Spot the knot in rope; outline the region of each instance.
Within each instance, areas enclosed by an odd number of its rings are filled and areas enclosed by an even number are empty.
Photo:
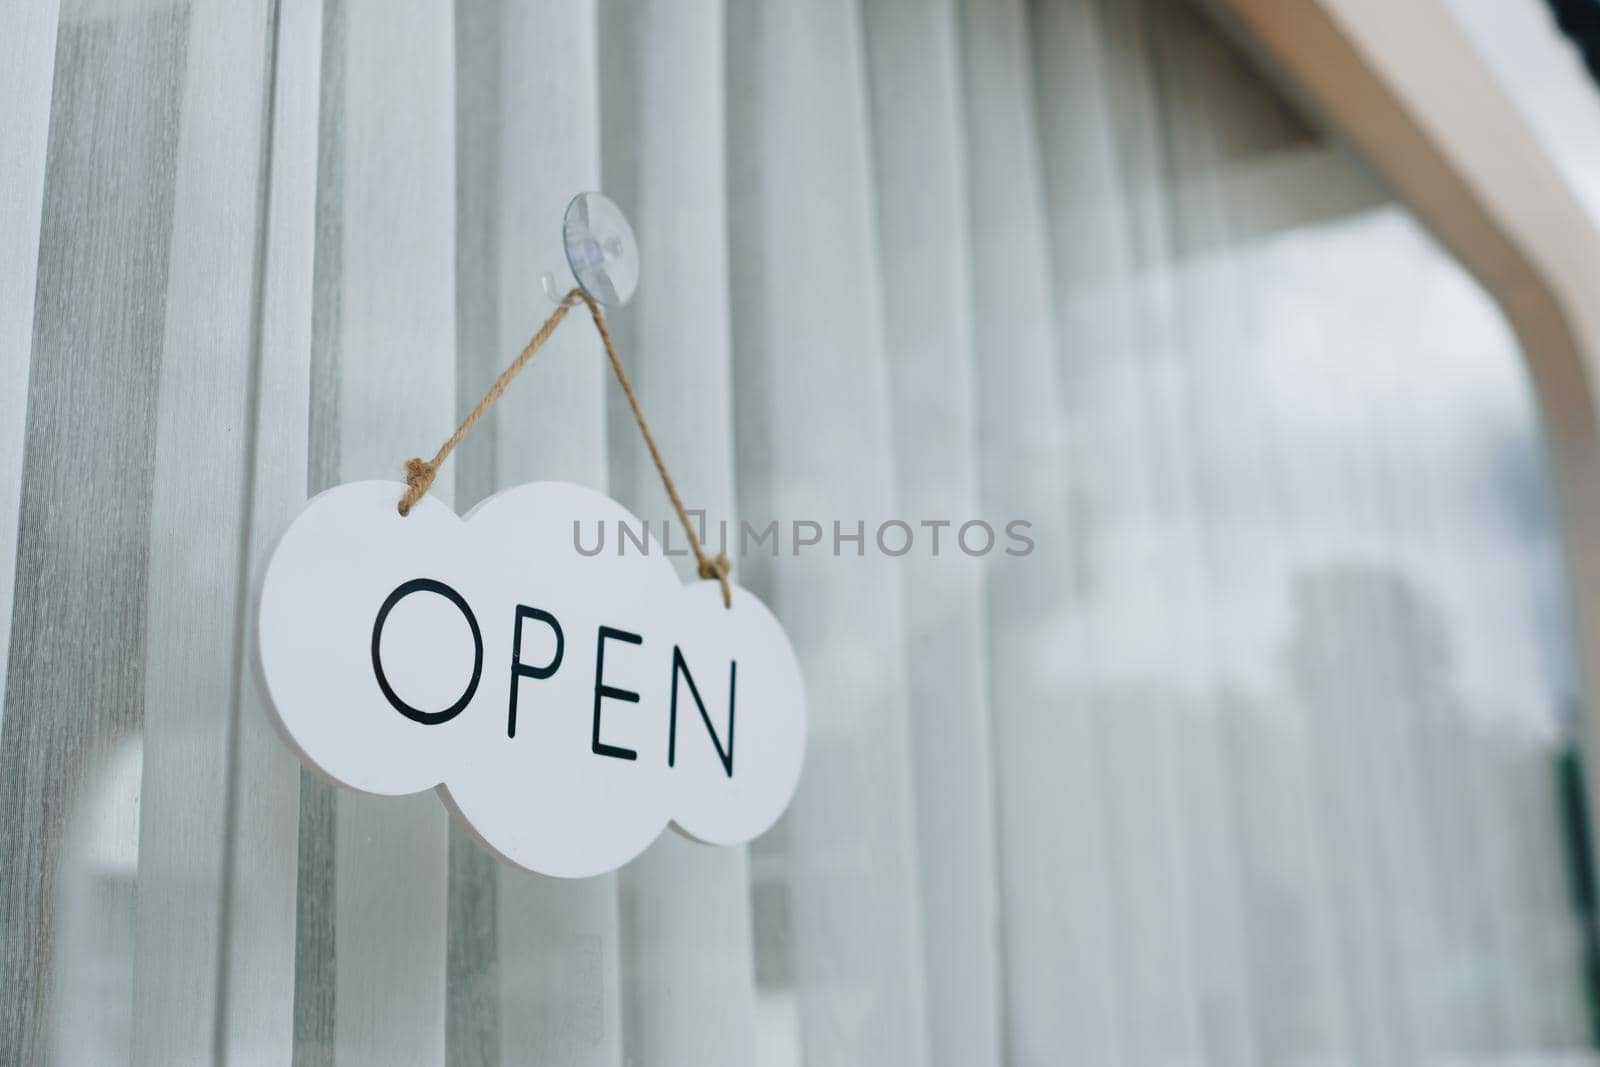
[[[700,578],[707,580],[715,579],[719,583],[725,607],[731,607],[731,593],[729,577],[732,571],[732,563],[725,554],[719,553],[714,557],[708,558],[702,555],[698,558],[698,573]]]
[[[406,516],[414,505],[425,495],[431,486],[438,472],[438,466],[420,458],[411,458],[405,463],[406,473],[405,480],[409,488],[399,503],[398,508],[400,515]]]

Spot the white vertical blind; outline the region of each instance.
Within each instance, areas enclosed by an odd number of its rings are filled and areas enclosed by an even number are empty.
[[[396,462],[447,436],[454,422],[454,247],[454,36],[449,10],[427,0],[400,4],[358,0],[344,8],[343,63],[339,237],[338,301],[337,466],[340,481],[391,476]],[[447,816],[436,799],[426,794],[395,800],[340,790],[335,801],[333,1055],[338,1063],[438,1062],[444,1057]],[[433,492],[451,501],[454,471],[446,470]]]
[[[995,740],[1008,1054],[1021,1065],[1073,1060],[1118,1062],[1124,1041],[1116,988],[1117,960],[1107,870],[1109,857],[1099,752],[1092,710],[1072,687],[1073,674],[1062,662],[1087,636],[1072,625],[1071,555],[1048,549],[1022,567],[991,563],[987,573],[991,710]],[[987,356],[976,382],[984,511],[1002,524],[1022,517],[1042,544],[1069,542],[1067,493],[1070,487],[1058,416],[1057,337],[1024,5],[1018,2],[990,4],[962,0],[960,30],[977,351]]]
[[[0,39],[5,42],[0,60],[0,99],[13,101],[14,114],[7,120],[4,138],[0,138],[0,184],[10,192],[0,201],[0,246],[15,250],[13,261],[0,276],[0,420],[0,454],[17,457],[0,468],[0,604],[12,603],[22,476],[32,329],[51,97],[59,13],[56,2],[13,5],[0,15]],[[10,650],[11,611],[0,611],[0,679],[4,679]],[[3,726],[4,708],[0,702],[0,722]]]
[[[213,1051],[223,920],[221,895],[193,888],[221,886],[224,876],[227,796],[238,673],[249,662],[235,652],[247,627],[248,598],[244,551],[254,391],[251,376],[263,159],[261,153],[270,38],[264,12],[204,3],[192,11],[179,122],[151,496],[150,549],[145,625],[151,638],[147,655],[139,853],[144,874],[136,897],[133,1060],[152,1064],[203,1060]]]
[[[779,0],[729,8],[729,197],[740,515],[758,523],[816,522],[823,545],[807,556],[745,557],[745,578],[780,612],[806,675],[810,738],[805,771],[785,825],[783,899],[790,918],[786,950],[806,1063],[923,1063],[928,1050],[901,608],[895,562],[835,537],[871,531],[898,510],[877,255],[860,12],[847,0]]]
[[[1578,699],[1539,418],[1500,313],[1347,152],[1313,127],[1186,0],[850,0],[487,2],[62,0],[0,10],[0,573],[0,1061],[26,1063],[1055,1064],[1368,1065],[1595,1062],[1592,950],[1561,786]],[[254,587],[273,542],[309,493],[429,455],[553,308],[543,278],[567,287],[560,214],[574,192],[607,190],[634,221],[644,261],[640,292],[612,325],[679,488],[793,637],[809,685],[810,749],[793,810],[750,849],[707,849],[669,833],[616,876],[561,882],[505,867],[451,822],[435,797],[365,798],[305,774],[269,724],[249,644]],[[662,531],[671,513],[587,320],[574,315],[445,467],[433,490],[460,510],[529,479],[565,479],[608,491]],[[963,552],[962,525],[980,519],[996,532],[988,555]],[[1033,552],[1008,556],[1010,521],[1025,520]],[[775,521],[778,546],[739,543]]]
[[[718,0],[654,0],[644,3],[602,3],[603,186],[631,218],[641,250],[641,286],[631,306],[615,317],[616,335],[638,396],[687,506],[702,511],[708,552],[718,552],[724,522],[736,532],[726,190],[724,9]],[[749,856],[743,847],[709,852],[669,831],[623,873],[625,1038],[629,1062],[647,1067],[692,1063],[712,1067],[744,1067],[755,1057],[755,992]],[[686,553],[685,539],[625,403],[613,385],[610,426],[612,490],[673,552]],[[696,580],[692,559],[685,554],[679,569],[684,580]]]
[[[184,66],[185,20],[159,9],[102,21],[79,5],[68,5],[57,23],[52,83],[17,100],[29,113],[6,119],[6,143],[45,123],[44,194],[36,243],[37,254],[28,372],[14,386],[27,389],[24,447],[6,460],[21,467],[20,481],[13,599],[0,768],[5,856],[3,985],[27,993],[6,998],[6,1057],[21,1062],[130,1058],[132,1049],[133,957],[146,641],[145,614],[151,517],[148,479],[127,474],[148,471],[155,449],[155,387],[164,326],[179,104]],[[18,47],[49,47],[51,36],[39,32]]]
[[[908,551],[900,561],[906,621],[907,693],[915,718],[912,736],[931,1063],[977,1067],[1001,1062],[1000,906],[997,901],[994,784],[982,562],[961,552],[954,540],[963,522],[981,514],[971,252],[955,4],[911,1],[866,4],[863,9],[868,66],[879,245],[900,509],[912,539],[942,533],[942,552]],[[890,532],[888,544],[898,551],[900,533]]]
[[[1188,384],[1176,304],[1168,176],[1161,108],[1163,71],[1151,54],[1147,5],[1101,3],[1100,34],[1108,61],[1102,64],[1111,114],[1111,149],[1119,195],[1116,252],[1120,280],[1132,297],[1116,348],[1086,354],[1121,379],[1117,407],[1124,422],[1113,439],[1133,442],[1131,469],[1111,475],[1112,514],[1127,513],[1132,535],[1123,546],[1108,545],[1107,594],[1090,616],[1115,619],[1115,639],[1097,644],[1109,653],[1103,666],[1101,714],[1111,766],[1144,764],[1145,774],[1110,777],[1114,876],[1130,1063],[1152,1063],[1203,1057],[1198,935],[1187,908],[1201,884],[1185,850],[1188,815],[1196,801],[1183,777],[1192,717],[1206,714],[1209,633],[1197,624],[1198,588],[1205,575],[1196,526],[1203,505],[1196,493],[1189,453],[1190,411],[1183,401]]]
[[[573,192],[598,186],[600,160],[597,43],[593,4],[555,6],[504,4],[461,6],[458,18],[477,22],[473,52],[461,76],[472,86],[472,121],[482,142],[457,142],[458,165],[473,185],[462,190],[462,211],[473,219],[474,250],[455,252],[471,280],[458,291],[464,314],[488,316],[492,326],[472,352],[455,414],[463,416],[555,306],[542,284],[548,273],[564,293],[570,284],[560,238],[562,213]],[[456,978],[486,983],[492,1006],[471,1025],[492,1030],[455,1048],[459,1056],[498,1048],[490,1062],[619,1065],[622,1061],[617,889],[614,875],[572,882],[537,877],[488,860],[464,837],[456,847],[470,851],[478,877],[495,881],[493,928],[466,944]],[[462,463],[477,479],[473,501],[503,487],[543,478],[607,489],[604,354],[594,330],[577,315],[550,343],[493,413]],[[494,953],[495,967],[474,966],[473,953]]]
[[[285,0],[270,34],[270,136],[257,263],[259,295],[254,412],[247,415],[253,445],[248,451],[248,519],[243,564],[250,605],[277,534],[298,510],[307,490],[318,143],[317,120],[322,42],[322,13],[315,0]],[[281,744],[251,671],[251,649],[245,644],[230,650],[236,660],[233,770],[227,802],[224,928],[218,1026],[218,1059],[245,1065],[283,1063],[294,1055],[294,1034],[295,926],[298,855],[300,772],[298,759]],[[273,427],[274,446],[261,448],[262,427]]]

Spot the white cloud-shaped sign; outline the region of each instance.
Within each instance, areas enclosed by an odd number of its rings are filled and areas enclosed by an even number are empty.
[[[655,541],[645,554],[616,534],[623,522],[635,532],[643,525],[616,501],[579,486],[548,481],[520,486],[486,500],[464,518],[427,496],[404,518],[396,512],[404,484],[372,481],[341,485],[314,498],[282,537],[263,580],[258,623],[260,663],[273,708],[286,737],[307,762],[337,782],[372,794],[399,795],[435,787],[483,843],[513,864],[554,876],[581,877],[612,870],[639,854],[670,822],[688,836],[713,844],[743,843],[767,829],[785,809],[798,780],[805,747],[804,694],[799,668],[783,629],[761,601],[736,586],[728,609],[714,580],[683,584]],[[603,551],[587,557],[576,548],[575,521],[591,548],[597,522],[610,534]]]

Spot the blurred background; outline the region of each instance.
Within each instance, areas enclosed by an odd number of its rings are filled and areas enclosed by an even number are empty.
[[[0,1062],[21,1064],[1142,1065],[1571,1065],[1600,1063],[1585,677],[1600,660],[1600,494],[1590,368],[1600,346],[1600,97],[1583,62],[1600,40],[1594,0],[529,0],[21,0],[0,17],[0,1030]],[[774,607],[801,655],[811,716],[806,770],[789,814],[748,849],[711,849],[668,835],[614,876],[558,882],[497,863],[428,795],[385,800],[338,789],[303,769],[271,727],[253,660],[253,586],[274,541],[310,494],[347,480],[390,477],[445,437],[553,308],[541,279],[565,279],[560,215],[582,189],[604,189],[631,217],[644,261],[638,296],[611,321],[686,503],[716,520],[1031,521],[1032,554],[746,555],[734,575]],[[433,490],[459,510],[529,479],[580,481],[656,521],[671,513],[592,332],[574,318],[458,450]]]

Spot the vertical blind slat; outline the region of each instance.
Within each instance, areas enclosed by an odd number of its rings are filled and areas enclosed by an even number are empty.
[[[129,1058],[132,1021],[132,950],[146,641],[144,621],[151,497],[143,473],[153,461],[163,316],[170,246],[176,130],[186,38],[183,13],[158,11],[109,22],[64,21],[56,38],[56,85],[52,96],[28,391],[22,486],[4,733],[0,738],[0,837],[8,873],[0,882],[0,982],[7,990],[0,1025],[17,1062],[81,1062]]]
[[[1272,699],[1283,707],[1264,706],[1234,728],[1250,786],[1240,792],[1253,862],[1252,898],[1273,894],[1285,900],[1279,920],[1259,924],[1253,936],[1263,1052],[1310,1048],[1332,1059],[1353,1059],[1366,1038],[1347,994],[1353,962],[1342,936],[1343,882],[1335,877],[1334,818],[1324,786],[1335,767],[1333,754],[1322,747],[1313,708],[1296,691],[1304,680],[1302,653],[1310,601],[1301,595],[1307,577],[1328,563],[1331,539],[1352,537],[1348,523],[1327,521],[1314,501],[1343,514],[1344,489],[1326,468],[1324,426],[1310,424],[1285,398],[1317,395],[1319,408],[1325,404],[1330,384],[1315,380],[1320,351],[1298,362],[1279,359],[1285,326],[1298,322],[1299,277],[1276,253],[1280,243],[1259,237],[1242,262],[1252,335],[1248,348],[1265,424],[1263,449],[1275,498],[1274,520],[1278,527],[1275,581],[1291,589],[1280,627],[1291,635],[1265,651],[1285,664],[1287,678]],[[1284,165],[1267,167],[1230,190],[1231,215],[1257,234],[1270,234],[1288,219],[1321,217],[1332,203],[1370,201],[1375,189],[1370,175],[1319,148],[1297,154]],[[1276,723],[1275,735],[1259,735],[1268,745],[1250,741],[1254,723]]]
[[[196,1063],[212,1054],[223,920],[227,774],[239,670],[246,664],[233,650],[245,629],[249,596],[242,552],[252,439],[255,288],[269,33],[265,10],[202,2],[191,9],[184,89],[178,120],[178,148],[151,496],[150,554],[145,624],[148,632],[135,948],[133,1061],[140,1064]]]
[[[1181,836],[1191,888],[1188,897],[1201,1037],[1212,1062],[1246,1065],[1260,1061],[1261,1013],[1249,973],[1250,923],[1240,811],[1231,788],[1241,754],[1231,744],[1230,721],[1245,710],[1241,692],[1269,684],[1278,661],[1270,629],[1280,616],[1263,608],[1261,573],[1279,560],[1286,537],[1273,507],[1276,485],[1252,385],[1257,378],[1248,335],[1237,249],[1246,244],[1246,230],[1230,213],[1226,192],[1237,171],[1254,162],[1248,150],[1236,147],[1255,131],[1267,138],[1284,124],[1250,72],[1194,10],[1162,0],[1148,10],[1151,59],[1160,72],[1162,133],[1169,173],[1184,173],[1184,181],[1166,180],[1177,320],[1185,348],[1186,449],[1199,529],[1205,689],[1180,721],[1179,757],[1186,798]]]
[[[729,5],[730,199],[739,499],[744,516],[760,526],[777,519],[787,541],[795,520],[819,523],[824,542],[778,561],[745,559],[746,578],[781,613],[808,682],[809,742],[805,772],[786,821],[781,862],[786,874],[770,899],[788,902],[787,964],[805,1059],[817,1064],[916,1064],[927,1060],[925,1001],[901,613],[894,560],[859,556],[850,542],[832,556],[833,523],[849,535],[863,522],[866,536],[898,507],[890,450],[888,385],[879,297],[859,13],[849,0]]]
[[[309,405],[322,22],[318,0],[285,0],[278,7],[272,47],[272,104],[266,177],[269,185],[260,240],[253,463],[249,484],[246,574],[252,612],[264,567],[280,533],[306,499],[309,443]],[[227,847],[232,851],[225,895],[220,1055],[229,1064],[283,1064],[293,1057],[300,764],[274,729],[254,660],[254,641],[248,632],[235,652],[239,677]]]
[[[1118,260],[1132,299],[1120,382],[1125,434],[1137,436],[1127,487],[1117,491],[1142,534],[1118,560],[1119,569],[1106,588],[1106,608],[1121,617],[1113,654],[1129,658],[1106,679],[1113,689],[1103,717],[1112,765],[1144,764],[1144,781],[1116,775],[1113,867],[1118,898],[1131,1062],[1149,1063],[1204,1056],[1198,934],[1190,909],[1198,883],[1186,849],[1187,822],[1198,802],[1186,777],[1183,734],[1212,698],[1211,632],[1203,620],[1206,567],[1202,539],[1209,517],[1190,463],[1190,376],[1197,373],[1178,314],[1169,159],[1163,120],[1170,89],[1152,47],[1152,4],[1136,1],[1097,4],[1112,141],[1111,155],[1120,190]]]
[[[500,241],[518,239],[518,232],[507,233],[499,196],[503,68],[508,59],[503,27],[503,3],[455,4],[456,224],[455,273],[457,416],[470,411],[509,358],[500,349],[499,299]],[[500,954],[498,862],[453,819],[449,833],[446,1062],[491,1063],[501,1062],[502,976]],[[492,409],[485,423],[459,446],[451,461],[456,469],[456,505],[462,513],[503,486],[497,479],[495,426],[516,393]]]
[[[1379,470],[1383,533],[1382,561],[1395,578],[1382,604],[1381,655],[1372,657],[1371,668],[1380,672],[1387,690],[1366,732],[1378,748],[1372,758],[1390,782],[1384,824],[1372,829],[1389,850],[1394,878],[1385,908],[1392,921],[1393,966],[1403,982],[1401,1005],[1410,1062],[1455,1053],[1460,1036],[1450,1012],[1457,958],[1451,951],[1442,900],[1459,875],[1446,869],[1448,851],[1433,825],[1424,721],[1441,662],[1434,595],[1446,591],[1434,585],[1431,562],[1415,559],[1407,549],[1429,543],[1423,524],[1437,504],[1438,490],[1457,480],[1460,468],[1442,471],[1443,481],[1436,482],[1428,462],[1428,412],[1438,398],[1417,395],[1412,379],[1414,368],[1427,360],[1428,342],[1409,336],[1410,302],[1375,303],[1368,328],[1416,354],[1385,365],[1384,392],[1368,401],[1381,413],[1380,430],[1373,435],[1381,454]],[[1429,262],[1414,249],[1379,269],[1394,284],[1410,289]],[[1469,641],[1480,626],[1466,616],[1455,627],[1457,639]],[[1479,560],[1474,569],[1487,581],[1494,573]],[[1505,642],[1500,655],[1511,653],[1515,643]]]
[[[632,304],[613,319],[641,403],[687,507],[704,509],[707,552],[719,551],[720,523],[734,520],[724,125],[723,4],[718,0],[603,3],[601,44],[605,188],[631,220],[641,249],[641,287]],[[745,848],[706,848],[670,830],[621,873],[625,920],[624,963],[628,1063],[649,1067],[691,1063],[714,1067],[741,1067],[754,1061],[755,980],[750,909],[750,866]],[[644,520],[678,552],[685,551],[684,539],[626,404],[613,392],[610,448],[613,495]],[[679,568],[684,580],[698,580],[688,559]]]
[[[541,284],[547,272],[561,293],[572,285],[561,242],[562,217],[571,194],[599,186],[599,153],[596,18],[592,2],[555,7],[506,4],[494,10],[500,42],[499,90],[489,105],[493,111],[489,205],[496,234],[495,273],[485,280],[496,295],[494,349],[479,370],[484,388],[554,308]],[[549,879],[500,864],[496,876],[500,988],[499,1047],[505,1063],[557,1062],[612,1067],[622,1062],[616,878],[612,875],[575,881]],[[495,491],[538,479],[566,480],[606,490],[605,356],[581,309],[564,324],[495,409],[489,445]],[[476,403],[476,387],[461,402]]]
[[[1084,634],[1073,627],[1066,470],[1056,414],[1058,396],[1053,294],[1023,5],[964,1],[959,6],[976,345],[985,363],[976,383],[984,512],[1000,525],[1018,519],[1030,522],[1038,550],[1024,559],[997,555],[987,570],[988,640],[997,786],[1007,1052],[1017,1063],[1118,1062],[1121,1054],[1111,900],[1104,874],[1109,854],[1093,711],[1060,663],[1084,645]]]
[[[879,246],[891,383],[895,460],[902,515],[914,542],[899,564],[907,621],[908,699],[914,711],[913,756],[932,1063],[961,1067],[999,1064],[1002,1050],[995,817],[982,562],[951,544],[961,523],[980,515],[971,263],[962,103],[955,7],[949,2],[870,0],[862,5],[870,92]],[[937,556],[924,520],[947,522]],[[890,530],[885,543],[895,551],[902,535]]]
[[[10,5],[0,15],[0,99],[11,102],[3,121],[4,136],[0,138],[0,187],[9,192],[0,202],[0,246],[12,250],[0,272],[0,692],[4,692],[10,650],[29,376],[34,320],[34,306],[58,22],[58,0]],[[0,728],[5,718],[4,700],[0,700]]]
[[[346,8],[341,245],[338,424],[340,479],[398,478],[404,458],[433,447],[454,428],[454,52],[450,10],[427,0],[409,3],[358,0]],[[437,797],[426,793],[403,798],[376,797],[340,790],[335,815],[335,1056],[338,1063],[442,1062],[444,1057],[447,816]],[[453,473],[447,465],[432,491],[447,503],[452,497]]]

